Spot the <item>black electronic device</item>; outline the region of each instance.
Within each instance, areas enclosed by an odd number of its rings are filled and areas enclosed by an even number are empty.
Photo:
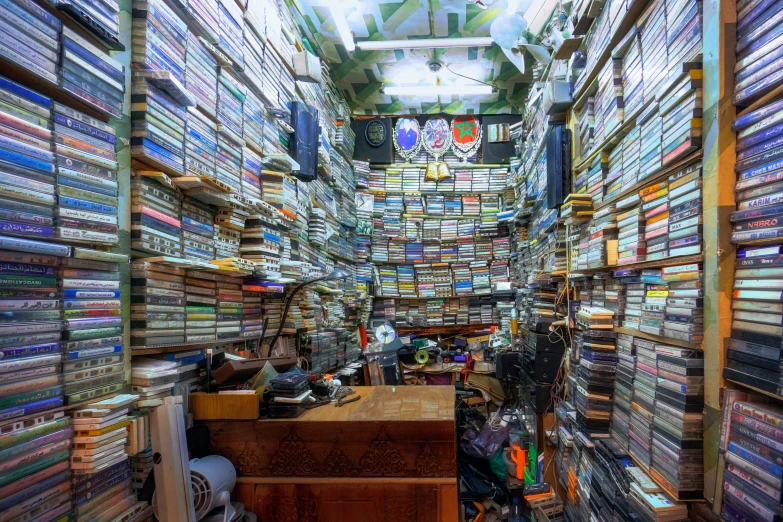
[[[569,192],[571,164],[571,132],[564,124],[550,124],[546,138],[547,182],[547,208],[551,209],[558,208],[563,204],[565,197]]]
[[[355,119],[351,121],[351,126],[356,136],[356,140],[353,158],[354,160],[380,164],[390,164],[394,162],[393,158],[392,119],[387,117],[379,117],[370,119]]]
[[[291,144],[291,150],[293,158],[300,166],[299,170],[293,174],[299,179],[306,182],[314,181],[317,177],[319,136],[318,114],[316,108],[295,100],[291,105],[291,117],[294,129],[293,138]]]
[[[482,115],[482,162],[486,164],[498,164],[509,163],[511,157],[515,156],[514,140],[510,139],[502,142],[489,142],[489,136],[488,127],[492,125],[497,125],[506,124],[511,125],[519,122],[522,118],[517,115]]]
[[[503,380],[507,379],[519,381],[520,377],[521,364],[520,359],[520,352],[514,351],[498,353],[495,360],[496,374],[496,378]]]

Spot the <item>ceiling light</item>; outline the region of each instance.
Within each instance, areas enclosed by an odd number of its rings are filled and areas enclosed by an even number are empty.
[[[383,91],[386,95],[395,96],[435,96],[458,95],[473,95],[490,94],[494,92],[494,88],[490,85],[431,85],[429,86],[389,86],[384,88]]]
[[[348,26],[346,17],[341,4],[341,0],[330,0],[328,3],[329,9],[336,27],[346,51],[350,52],[354,52],[356,47],[354,41],[353,36]]]
[[[465,47],[482,47],[491,46],[493,42],[492,37],[470,37],[468,38],[438,38],[376,41],[364,41],[356,42],[356,47],[365,51],[387,50],[410,49],[452,48]]]

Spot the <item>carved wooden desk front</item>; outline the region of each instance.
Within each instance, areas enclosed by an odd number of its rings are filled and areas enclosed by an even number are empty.
[[[309,411],[297,419],[209,422],[214,449],[234,463],[240,476],[234,495],[263,522],[455,522],[459,519],[456,471],[456,437],[454,413],[455,390],[450,386],[354,387],[361,400],[338,408],[330,404]]]

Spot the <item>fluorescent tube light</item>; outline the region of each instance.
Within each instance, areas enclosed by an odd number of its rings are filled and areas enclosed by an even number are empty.
[[[354,41],[353,36],[347,23],[347,20],[339,0],[330,0],[328,4],[330,12],[335,23],[336,28],[345,48],[347,52],[354,52],[356,47]]]
[[[440,38],[418,39],[399,40],[365,41],[356,42],[356,46],[361,50],[367,51],[380,50],[415,49],[444,48],[471,47],[484,47],[493,45],[493,39],[490,37],[469,37],[467,38]]]
[[[383,92],[388,95],[397,96],[424,96],[469,95],[491,94],[494,88],[490,85],[443,85],[439,86],[433,85],[431,86],[390,86],[384,87]]]

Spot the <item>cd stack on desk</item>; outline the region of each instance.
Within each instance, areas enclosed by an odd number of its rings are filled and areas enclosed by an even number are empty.
[[[116,118],[122,117],[124,105],[125,81],[125,67],[102,50],[67,27],[63,27],[62,37],[63,41],[63,50],[61,84],[62,88],[91,105]]]
[[[118,226],[118,208],[117,159],[115,151],[116,138],[112,127],[58,103],[54,103],[54,139],[58,160],[58,193],[62,208],[58,212],[57,237],[69,241],[94,244],[115,244],[119,243]]]
[[[724,405],[723,415],[730,418],[728,425],[730,430],[721,434],[721,448],[726,450],[724,454],[726,465],[723,475],[723,497],[722,518],[729,520],[774,520],[778,515],[783,494],[783,483],[780,463],[783,455],[783,413],[778,407],[758,402],[738,401]]]
[[[187,111],[185,142],[185,171],[187,175],[196,176],[205,176],[209,178],[216,178],[217,137],[217,125],[203,114],[200,110],[194,107],[189,107]]]
[[[177,190],[164,185],[156,180],[134,173],[131,182],[131,248],[136,251],[154,255],[181,257],[182,247],[181,222],[181,195]]]
[[[91,348],[78,351],[64,363],[64,392],[67,405],[77,404],[119,391],[125,385],[122,348],[123,322],[120,314],[121,300],[120,263],[127,262],[127,255],[101,253],[102,260],[67,258],[62,261],[60,273],[62,280],[65,315],[63,338],[77,346]]]
[[[51,516],[53,520],[70,512],[72,507],[69,458],[72,433],[71,420],[64,416],[63,411],[36,416],[24,421],[7,423],[0,427],[4,436],[3,448],[0,452],[0,467],[3,471],[0,477],[0,510],[6,517],[22,517],[32,512],[40,516]]]
[[[151,84],[149,80],[142,78],[134,78],[132,82],[132,106],[131,113],[132,125],[131,150],[133,157],[173,175],[184,175],[184,156],[183,139],[185,135],[186,110],[178,105],[173,98]]]
[[[134,305],[132,309],[131,338],[131,346],[140,348],[161,345],[181,344],[185,342],[185,326],[184,313],[185,285],[184,270],[149,262],[136,260],[131,263],[131,280]]]
[[[9,0],[4,6],[0,21],[6,29],[6,34],[0,43],[0,55],[8,61],[16,64],[31,73],[55,85],[58,83],[58,62],[60,47],[61,21],[31,0]]]
[[[653,415],[655,407],[655,399],[657,379],[657,357],[655,343],[637,337],[634,341],[636,352],[636,364],[633,382],[633,394],[631,404],[629,440],[629,450],[632,455],[647,472],[650,468],[652,455]]]
[[[652,476],[662,484],[667,492],[677,499],[701,498],[704,482],[703,451],[703,434],[702,430],[704,402],[703,355],[700,350],[690,350],[659,344],[655,345],[658,372],[655,393],[655,415],[653,421]]]
[[[185,273],[185,312],[184,316],[186,343],[202,343],[216,340],[216,284],[214,280],[217,276],[203,272],[190,270]]]
[[[133,0],[133,26],[132,61],[139,67],[148,71],[167,71],[179,85],[181,89],[185,84],[185,72],[187,37],[187,26],[169,7],[163,0]]]
[[[217,111],[217,70],[218,64],[216,60],[194,33],[188,31],[187,38],[186,70],[185,83],[186,90],[193,95],[198,107],[214,119]]]

